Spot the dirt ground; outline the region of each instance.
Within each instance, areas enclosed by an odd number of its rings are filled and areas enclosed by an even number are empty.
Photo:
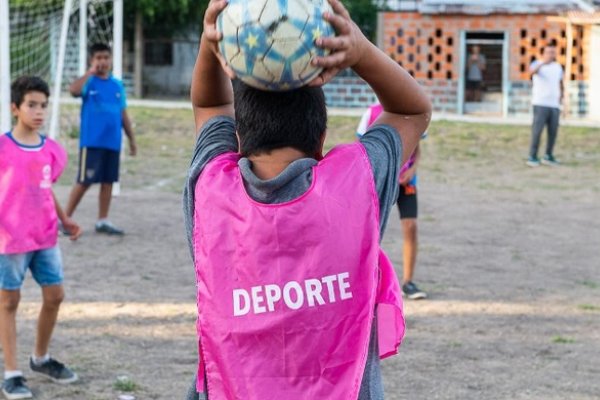
[[[492,399],[583,400],[600,399],[600,134],[592,129],[562,128],[557,150],[563,166],[528,169],[524,164],[529,128],[438,122],[430,130],[430,136],[423,144],[423,160],[419,179],[420,249],[415,281],[430,293],[429,300],[405,303],[407,334],[399,355],[383,362],[386,399]],[[140,158],[124,157],[122,194],[114,200],[111,218],[128,231],[124,238],[105,237],[92,232],[97,203],[95,188],[86,196],[75,216],[87,232],[76,244],[61,238],[66,273],[65,284],[67,295],[53,339],[51,354],[71,365],[80,375],[81,381],[68,387],[48,383],[27,373],[26,361],[31,348],[39,302],[39,289],[28,278],[18,316],[19,359],[38,400],[114,400],[127,392],[137,399],[182,399],[192,377],[196,360],[194,275],[185,241],[179,192],[193,141],[189,113],[140,109],[132,111],[139,136]],[[401,236],[397,212],[393,212],[383,244],[401,275]],[[334,118],[330,143],[351,140],[358,118]],[[66,201],[76,158],[72,157],[71,166],[56,189],[59,199]],[[76,150],[76,139],[65,142],[71,154]]]

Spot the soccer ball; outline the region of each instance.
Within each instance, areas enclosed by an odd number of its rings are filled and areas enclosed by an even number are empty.
[[[223,39],[220,43],[220,51],[239,79],[251,86],[262,90],[281,91],[294,89],[303,86],[318,76],[323,70],[312,65],[311,60],[316,56],[324,56],[329,52],[314,45],[316,38],[334,36],[334,28],[321,17],[325,11],[333,12],[327,0],[231,0],[219,16],[217,22],[218,29],[223,35]]]

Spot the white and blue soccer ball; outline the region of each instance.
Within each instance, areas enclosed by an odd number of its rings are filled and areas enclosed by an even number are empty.
[[[262,90],[279,91],[290,90],[303,86],[318,76],[323,69],[312,65],[311,60],[316,56],[324,56],[329,52],[316,46],[314,41],[320,37],[329,37],[335,35],[334,29],[322,16],[325,11],[333,12],[327,0],[229,0],[228,4],[218,17],[217,26],[224,38],[220,43],[220,51],[239,79],[251,86]]]

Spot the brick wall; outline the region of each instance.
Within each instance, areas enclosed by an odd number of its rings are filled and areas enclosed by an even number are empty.
[[[382,16],[383,25],[381,41],[385,52],[393,59],[402,65],[418,79],[444,79],[457,80],[459,75],[460,31],[497,32],[508,32],[510,39],[510,75],[510,80],[515,81],[528,79],[528,68],[531,62],[540,55],[541,49],[551,41],[556,41],[558,52],[558,62],[565,66],[567,48],[566,29],[564,24],[556,22],[548,22],[548,15],[536,14],[496,14],[487,16],[475,15],[425,15],[414,12],[384,12]],[[573,46],[571,80],[587,80],[589,75],[589,65],[590,39],[591,29],[575,25],[573,29]]]
[[[376,101],[376,97],[368,85],[361,78],[354,76],[336,77],[324,89],[327,105],[331,107],[352,108],[365,108]],[[458,113],[458,85],[457,81],[431,79],[433,80],[419,80],[419,84],[423,86],[430,97],[434,111],[438,113]],[[508,97],[509,101],[508,114],[513,115],[529,115],[531,111],[531,96],[532,84],[530,80],[510,81]],[[584,117],[588,115],[589,108],[588,95],[589,86],[588,82],[581,81],[569,82],[568,95],[570,100],[568,112],[569,117]]]
[[[589,96],[588,94],[589,86],[588,82],[580,81],[569,82],[568,92],[569,100],[568,115],[571,117],[579,117],[579,118],[587,116],[589,111]]]
[[[458,84],[456,81],[441,79],[432,79],[430,80],[419,80],[419,84],[423,86],[428,94],[431,101],[434,112],[449,113],[458,113]]]
[[[329,107],[356,108],[365,108],[372,104],[377,100],[375,95],[369,86],[360,78],[356,76],[339,76],[335,78],[324,87],[324,91],[327,104]]]
[[[526,115],[530,114],[532,110],[531,105],[531,98],[532,82],[529,80],[522,80],[520,81],[513,81],[509,83],[508,103],[508,113],[512,115]]]
[[[328,107],[353,108],[365,108],[372,104],[377,100],[375,95],[369,86],[360,78],[356,76],[343,76],[335,78],[324,87],[324,91]],[[450,113],[457,113],[457,82],[443,79],[435,80],[419,80],[419,83],[423,86],[430,97],[433,107],[436,112]]]
[[[416,12],[385,12],[381,14],[380,41],[383,50],[425,86],[430,94],[436,111],[457,112],[457,87],[460,76],[460,32],[507,32],[509,36],[509,114],[525,114],[530,112],[531,108],[530,102],[531,86],[528,69],[531,62],[540,56],[541,49],[551,41],[555,41],[557,45],[559,63],[566,67],[567,35],[565,24],[548,21],[548,15],[534,14],[456,15],[451,14],[435,15],[420,14]],[[572,116],[585,116],[589,111],[588,79],[590,75],[591,27],[573,26],[573,50],[570,70],[565,72],[569,82],[570,109],[568,113]]]

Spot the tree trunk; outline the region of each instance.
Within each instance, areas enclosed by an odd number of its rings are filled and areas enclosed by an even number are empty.
[[[137,10],[135,15],[134,52],[134,95],[138,98],[143,98],[143,74],[144,52],[144,42],[143,19],[143,15],[141,10]]]

